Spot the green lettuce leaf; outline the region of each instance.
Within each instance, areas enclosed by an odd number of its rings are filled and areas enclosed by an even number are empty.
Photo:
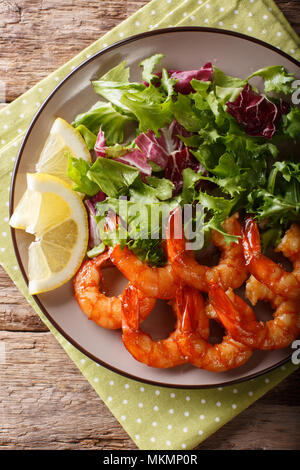
[[[256,76],[261,76],[264,80],[264,89],[266,94],[272,91],[278,93],[282,93],[286,95],[290,94],[292,91],[292,84],[295,79],[294,75],[287,72],[283,66],[275,65],[277,66],[270,66],[259,70],[250,75],[247,80],[249,80]]]
[[[137,169],[111,159],[101,157],[96,160],[87,173],[88,178],[93,182],[96,183],[105,194],[111,197],[115,197],[127,195],[130,187],[139,175],[139,171]]]
[[[149,204],[154,203],[161,201],[165,201],[172,198],[173,188],[174,190],[174,184],[170,180],[163,178],[159,178],[152,176],[146,178],[147,183],[143,182],[140,175],[134,182],[130,188],[129,191],[130,200],[134,202]]]
[[[282,119],[283,119],[282,131],[285,135],[289,137],[295,141],[300,138],[300,109],[297,107],[291,107],[291,108],[290,112],[286,115],[284,115]]]
[[[135,200],[131,200],[111,198],[97,204],[98,215],[96,216],[101,238],[104,244],[111,246],[118,244],[122,247],[126,246],[134,252],[141,260],[146,262],[151,265],[160,266],[164,265],[167,260],[162,244],[164,226],[163,225],[170,213],[178,204],[177,199],[172,199],[167,202],[160,202],[157,197],[151,196],[152,192],[150,191],[148,199],[144,198]],[[106,214],[109,210],[118,215],[120,222],[116,228],[110,231],[104,229],[105,218]],[[146,191],[144,186],[142,192]]]
[[[232,214],[234,210],[236,204],[236,200],[234,198],[230,199],[226,199],[222,197],[217,196],[213,196],[204,192],[200,191],[199,192],[197,197],[199,205],[200,203],[204,209],[207,216],[204,223],[204,233],[213,229],[221,233],[224,237],[225,242],[229,244],[233,242],[238,242],[239,237],[226,232],[221,223]]]
[[[100,189],[98,184],[90,180],[87,175],[91,167],[91,163],[88,162],[82,159],[78,159],[71,156],[71,154],[66,152],[68,157],[67,176],[75,183],[72,190],[74,190],[91,197],[98,193]]]
[[[142,73],[142,77],[144,81],[150,83],[153,79],[158,80],[158,78],[153,72],[155,68],[160,62],[161,60],[164,56],[163,54],[156,54],[152,56],[143,60],[139,65],[143,69]]]
[[[162,75],[160,89],[167,94],[167,98],[169,98],[175,94],[174,85],[175,87],[176,81],[176,80],[170,77],[166,69],[162,69]]]
[[[226,102],[235,100],[245,86],[248,81],[235,77],[226,74],[218,68],[214,66],[213,68],[214,72],[214,80],[213,84],[216,97],[220,100],[220,103],[224,106]]]
[[[284,229],[288,227],[291,222],[300,222],[300,163],[295,163],[291,161],[281,161],[274,163],[269,174],[267,183],[265,187],[258,188],[249,193],[247,199],[246,210],[255,214],[256,219],[263,222],[263,228],[262,239],[265,250],[269,245],[276,246],[282,234]]]
[[[162,91],[151,83],[149,86],[142,91],[135,93],[125,93],[122,98],[122,102],[136,117],[139,123],[139,128],[140,132],[145,132],[152,129],[158,136],[159,132],[159,129],[170,123],[173,120],[172,101],[171,97],[166,99],[165,93],[161,92]]]
[[[125,106],[121,99],[124,93],[134,93],[141,90],[145,89],[145,85],[141,83],[129,82],[129,78],[130,72],[129,67],[126,67],[126,61],[124,61],[109,71],[105,74],[99,79],[92,82],[95,92],[106,99],[120,110],[126,114],[128,113],[129,109]]]
[[[76,128],[79,133],[80,131],[80,133],[84,139],[89,150],[93,150],[95,146],[97,138],[97,135],[90,131],[85,125],[81,124],[76,127]]]
[[[126,124],[133,119],[116,111],[110,103],[101,102],[99,101],[87,112],[77,115],[72,125],[76,128],[81,125],[85,126],[90,132],[97,136],[101,125],[105,135],[107,145],[112,145],[123,142],[124,138],[124,129]]]
[[[216,196],[196,189],[196,185],[199,181],[209,179],[189,168],[188,168],[183,171],[183,180],[182,203],[186,204],[190,204],[195,201],[203,207],[205,216],[203,224],[204,238],[213,229],[223,234],[226,242],[230,243],[238,240],[238,237],[229,234],[223,229],[222,222],[233,213],[238,202],[238,197],[234,198],[227,198],[220,196]]]
[[[204,128],[211,123],[213,118],[212,114],[208,109],[207,104],[204,108],[204,106],[200,109],[196,106],[196,102],[201,108],[200,101],[202,103],[202,95],[201,100],[198,102],[197,96],[200,96],[196,92],[194,95],[196,96],[189,95],[185,95],[178,93],[177,100],[173,104],[173,109],[174,115],[177,121],[188,131],[193,132],[197,132]]]

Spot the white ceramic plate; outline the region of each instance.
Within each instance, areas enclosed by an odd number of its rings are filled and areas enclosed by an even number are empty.
[[[159,52],[164,54],[163,66],[170,69],[194,69],[210,61],[228,74],[244,78],[260,68],[273,65],[282,65],[300,79],[300,64],[274,47],[240,34],[207,28],[169,28],[139,35],[129,38],[105,49],[89,59],[72,72],[49,96],[33,120],[26,135],[17,160],[12,181],[10,208],[11,215],[26,187],[26,172],[35,172],[35,165],[50,129],[55,118],[59,116],[71,122],[77,114],[88,110],[99,98],[94,92],[90,80],[100,76],[125,59],[132,70],[131,80],[140,80],[140,69],[138,65],[141,60]],[[134,379],[164,386],[187,388],[201,388],[225,385],[255,377],[289,360],[292,349],[266,352],[256,351],[248,362],[243,366],[225,373],[213,373],[198,369],[189,364],[171,369],[154,369],[134,360],[122,344],[120,331],[111,331],[101,328],[91,321],[81,312],[74,298],[71,282],[50,293],[36,296],[36,300],[44,313],[57,329],[77,348],[103,366]],[[173,320],[171,313],[165,313],[166,306],[161,300],[158,306],[144,324],[146,331],[157,337],[158,331],[167,333]],[[20,268],[27,283],[27,248],[32,239],[29,235],[20,230],[12,230],[13,241]],[[116,270],[112,268],[107,270],[105,276],[109,277],[113,292],[120,292],[125,283]],[[266,311],[262,310],[261,314],[266,317]]]

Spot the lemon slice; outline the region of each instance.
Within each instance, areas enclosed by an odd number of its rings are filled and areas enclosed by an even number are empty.
[[[67,177],[67,169],[68,159],[66,155],[66,152],[70,154],[73,158],[81,158],[91,163],[91,155],[81,134],[62,118],[57,118],[54,123],[51,129],[39,159],[36,165],[36,171],[39,173],[47,173],[58,177],[64,180],[68,184],[72,186],[73,182]]]
[[[17,206],[10,220],[10,225],[15,228],[21,228],[34,235],[36,240],[29,245],[29,263],[28,267],[29,279],[29,293],[33,295],[55,289],[72,278],[79,268],[86,253],[89,233],[87,215],[84,205],[78,195],[63,181],[51,175],[39,173],[27,174],[27,190]]]

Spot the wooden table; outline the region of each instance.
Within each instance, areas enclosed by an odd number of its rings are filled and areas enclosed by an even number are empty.
[[[6,360],[0,366],[0,449],[136,449],[135,445],[101,400],[19,292],[4,271],[0,267],[0,339],[6,342]],[[12,101],[88,45],[148,2],[141,0],[0,0],[0,78],[6,82],[7,102]],[[199,449],[300,449],[300,369],[200,445]],[[279,6],[296,31],[300,33],[300,0],[276,0]]]

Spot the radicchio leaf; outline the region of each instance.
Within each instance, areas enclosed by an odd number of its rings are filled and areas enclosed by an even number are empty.
[[[209,62],[199,69],[186,71],[174,70],[168,70],[168,74],[170,75],[170,78],[177,80],[176,84],[174,86],[174,90],[178,93],[185,94],[189,94],[195,91],[191,85],[191,80],[194,79],[204,81],[213,81],[213,76],[214,76],[212,63]],[[161,80],[162,74],[163,73],[159,72],[155,74]],[[154,82],[155,86],[160,86],[160,80]],[[149,86],[149,83],[145,82],[143,83],[147,86]]]
[[[146,155],[136,148],[135,150],[126,154],[121,157],[117,158],[116,161],[135,167],[139,170],[141,174],[147,176],[151,176],[152,170],[151,166],[148,159]]]
[[[165,168],[167,163],[168,158],[168,154],[161,141],[161,135],[158,139],[154,132],[151,130],[146,133],[143,133],[138,136],[135,141],[136,144],[139,148],[146,156],[150,160],[157,164],[162,168]]]
[[[151,130],[146,133],[141,134],[136,138],[135,143],[148,159],[155,163],[163,169],[165,169],[168,163],[169,155],[176,151],[184,149],[184,145],[178,136],[182,136],[187,137],[191,135],[188,131],[186,131],[175,119],[168,128],[160,130],[161,136],[156,137],[155,133]]]
[[[174,88],[176,92],[180,92],[182,94],[187,94],[195,92],[191,85],[191,80],[194,79],[204,81],[213,81],[213,67],[211,62],[207,62],[202,68],[196,70],[184,71],[170,70],[169,73],[171,78],[178,80],[176,83]]]
[[[99,131],[94,149],[97,158],[101,157],[105,157],[106,155],[105,149],[106,145],[106,140],[104,135],[104,131],[102,130],[102,126],[100,126],[100,130]]]
[[[147,158],[145,154],[144,154],[139,150],[137,149],[122,156],[114,160],[137,168],[141,172],[142,176],[151,176],[152,170]],[[96,143],[94,148],[97,158],[102,157],[106,157],[106,141],[104,133],[101,126],[98,134]],[[104,199],[100,199],[98,202],[105,199],[106,195],[102,193],[104,195]]]
[[[183,184],[183,177],[182,173],[185,168],[190,168],[197,172],[201,172],[204,168],[202,166],[193,156],[189,151],[190,150],[186,147],[173,153],[169,157],[168,163],[165,170],[165,178],[169,179],[175,186],[175,191],[174,189],[173,195],[177,194],[181,191]]]
[[[95,196],[93,196],[91,200],[94,205],[105,200],[107,196],[106,195],[103,191],[99,191]]]
[[[289,104],[280,100],[278,105],[272,102],[264,96],[257,93],[247,84],[234,102],[227,102],[227,112],[233,116],[244,128],[245,132],[249,135],[271,139],[276,131],[276,126],[283,114],[287,114],[289,112],[290,108]]]
[[[86,200],[84,202],[87,209],[89,222],[89,249],[93,248],[101,243],[101,239],[99,229],[95,219],[96,211],[94,205],[91,200]]]
[[[165,129],[160,129],[160,136],[156,137],[154,131],[148,131],[147,133],[141,134],[136,138],[135,143],[146,156],[150,160],[158,165],[165,170],[165,178],[169,179],[175,185],[174,194],[178,194],[181,190],[183,181],[182,172],[185,168],[191,168],[197,172],[201,170],[202,166],[193,156],[180,138],[179,136],[187,137],[191,136],[191,133],[187,131],[175,120]]]

